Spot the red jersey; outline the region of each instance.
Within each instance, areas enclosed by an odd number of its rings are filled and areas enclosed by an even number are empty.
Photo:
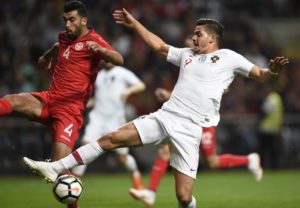
[[[62,110],[78,115],[78,113],[82,114],[93,89],[96,78],[99,68],[99,64],[102,58],[101,56],[89,51],[86,45],[86,41],[93,41],[105,48],[112,49],[112,47],[98,34],[92,29],[90,29],[88,34],[75,40],[73,40],[68,37],[66,32],[61,32],[59,35],[59,42],[58,57],[52,78],[52,80],[48,91],[49,93],[50,108],[53,107],[57,110],[63,109]]]

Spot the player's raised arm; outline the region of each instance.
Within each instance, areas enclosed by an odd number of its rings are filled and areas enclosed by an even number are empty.
[[[112,49],[110,50],[101,46],[95,42],[93,41],[87,41],[86,44],[89,50],[93,52],[97,53],[100,55],[107,61],[114,64],[115,65],[122,65],[124,62],[122,55],[118,52]]]
[[[43,69],[48,70],[52,67],[52,61],[57,58],[58,52],[59,43],[57,42],[55,43],[54,43],[52,47],[45,52],[38,60],[38,64],[39,68]]]
[[[140,83],[137,83],[133,85],[128,88],[122,93],[121,97],[123,101],[127,101],[128,97],[129,97],[134,94],[139,93],[145,90],[146,89],[146,85],[142,82],[138,82]]]
[[[270,60],[269,64],[269,68],[261,68],[255,65],[251,70],[250,73],[250,78],[263,82],[269,80],[272,76],[277,75],[283,70],[284,70],[289,63],[289,61],[287,58],[280,56],[282,57],[277,57],[273,59]]]
[[[115,10],[113,14],[113,18],[114,18],[117,24],[121,24],[136,31],[138,34],[146,43],[148,45],[157,53],[165,58],[166,58],[168,53],[169,47],[162,39],[148,30],[137,20],[128,12],[123,8],[122,10]]]

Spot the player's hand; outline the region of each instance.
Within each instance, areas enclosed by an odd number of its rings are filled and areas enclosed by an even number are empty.
[[[130,92],[126,91],[124,91],[121,95],[121,97],[122,101],[126,102],[127,101],[129,96],[130,96]]]
[[[52,58],[48,58],[48,59],[43,56],[41,56],[38,60],[37,64],[40,69],[46,70],[50,70],[52,66]]]
[[[169,91],[163,88],[157,88],[154,93],[154,94],[159,102],[164,102],[168,100],[170,98],[171,94]]]
[[[277,57],[273,59],[270,60],[269,64],[269,68],[272,73],[278,73],[286,68],[289,63],[289,60],[286,58],[282,56],[281,57]]]
[[[115,10],[113,14],[113,19],[114,17],[115,21],[117,24],[121,24],[127,27],[132,28],[133,26],[134,21],[136,21],[136,20],[127,10],[123,8],[122,10]]]
[[[86,45],[89,51],[97,53],[97,52],[101,52],[105,50],[106,50],[106,49],[100,46],[100,45],[93,41],[86,41]]]

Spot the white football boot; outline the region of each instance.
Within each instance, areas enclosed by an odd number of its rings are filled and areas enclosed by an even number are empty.
[[[255,153],[252,153],[248,155],[248,161],[249,159],[248,168],[254,176],[255,180],[258,182],[262,180],[263,174],[263,170],[260,163],[260,158],[259,154]]]
[[[54,170],[54,169],[49,162],[37,161],[32,160],[26,157],[23,157],[23,161],[24,163],[31,171],[40,175],[49,183],[54,183],[54,182],[58,176],[58,172]]]
[[[139,190],[137,189],[132,188],[130,189],[129,190],[129,194],[134,198],[143,202],[146,206],[150,206],[154,204],[156,195],[156,193],[150,190],[146,189]]]

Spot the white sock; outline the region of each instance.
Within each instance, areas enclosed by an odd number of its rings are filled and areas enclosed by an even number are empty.
[[[137,170],[137,165],[136,161],[133,157],[132,155],[128,154],[127,153],[126,163],[125,161],[125,166],[127,170],[133,173]]]
[[[59,172],[70,169],[78,165],[83,164],[87,164],[91,162],[101,155],[104,151],[100,146],[97,141],[96,141],[83,146],[77,149],[73,152],[67,156],[59,160],[52,163],[53,164],[53,168],[57,170]]]
[[[196,208],[196,198],[195,200],[194,196],[192,196],[192,200],[189,205],[185,207],[183,206],[179,203],[178,202],[178,207],[181,208]]]
[[[76,175],[74,176],[82,177],[86,171],[87,167],[87,165],[80,165],[73,167],[71,170],[72,174]]]

